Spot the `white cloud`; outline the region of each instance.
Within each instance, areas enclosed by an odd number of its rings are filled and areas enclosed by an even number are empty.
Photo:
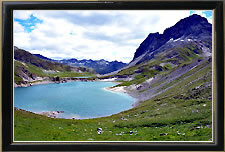
[[[116,60],[126,62],[131,61],[136,50],[141,43],[147,37],[149,33],[158,32],[162,33],[167,28],[173,25],[181,19],[190,15],[190,11],[115,11],[41,11],[23,11],[16,12],[14,17],[29,19],[28,15],[32,14],[43,22],[36,24],[32,31],[29,33],[24,32],[21,27],[15,21],[14,28],[18,26],[18,29],[14,31],[14,45],[24,49],[33,53],[38,53],[51,58],[60,58],[95,59],[105,59],[111,61]]]
[[[23,32],[24,32],[24,29],[22,25],[17,22],[14,22],[13,25],[13,29],[14,33]]]
[[[13,13],[13,17],[19,19],[25,20],[28,19],[33,12],[34,11],[26,10],[14,10]]]

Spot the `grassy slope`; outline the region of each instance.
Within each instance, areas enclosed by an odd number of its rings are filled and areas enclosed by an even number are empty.
[[[49,74],[49,76],[51,76],[52,78],[52,76],[67,77],[74,77],[89,76],[95,76],[92,74],[87,72],[79,73],[74,72],[70,71],[71,72],[62,72],[53,74]]]
[[[189,44],[191,45],[188,45],[183,48],[172,48],[174,49],[167,51],[171,53],[164,53],[164,52],[155,57],[155,59],[139,64],[123,70],[121,71],[117,74],[115,75],[125,75],[130,76],[134,74],[136,74],[135,79],[130,81],[122,81],[122,83],[116,86],[128,86],[134,84],[139,84],[152,77],[153,77],[158,74],[167,74],[175,70],[179,67],[181,67],[184,65],[189,64],[193,62],[193,60],[199,59],[202,57],[200,57],[195,53],[201,53],[201,51],[197,49],[197,46],[193,44]],[[176,53],[178,55],[174,58],[168,58],[168,55]],[[164,66],[159,64],[164,63]],[[174,66],[177,68],[173,68]]]
[[[211,71],[211,66],[207,67],[199,70],[183,81],[181,81],[163,93],[153,99],[142,102],[142,104],[134,108],[109,117],[99,118],[95,119],[79,120],[53,119],[18,110],[15,110],[15,140],[22,141],[30,140],[34,141],[41,140],[47,141],[51,140],[80,141],[88,140],[103,141],[105,140],[110,141],[136,141],[159,141],[163,140],[168,141],[179,141],[183,140],[188,141],[209,141],[212,137],[212,117],[212,104],[211,100],[203,99],[199,99],[197,96],[192,99],[184,99],[182,95],[190,96],[187,91],[203,83],[202,79],[195,81],[197,79],[206,76],[206,80],[203,81],[211,81],[211,77],[207,77],[207,76]],[[103,128],[104,133],[98,136],[96,130],[99,127]],[[203,94],[211,93],[209,87],[208,90],[204,90]],[[187,85],[184,90],[176,91],[186,85]],[[134,131],[133,135],[129,135],[129,131]],[[190,84],[193,80],[195,83]],[[168,132],[168,136],[164,134]]]
[[[22,68],[37,76],[42,77],[52,77],[56,76],[63,77],[73,77],[88,76],[92,76],[94,75],[88,72],[79,73],[71,71],[67,71],[65,70],[53,73],[50,73],[44,72],[42,68],[38,67],[28,63],[24,64],[23,64],[20,62],[15,60],[14,63],[14,78],[16,83],[19,84],[23,81],[21,77],[18,76],[21,75],[22,71],[21,70]]]
[[[104,141],[105,140],[110,141],[125,140],[142,141],[173,140],[177,141],[182,140],[199,141],[207,141],[211,138],[211,132],[212,128],[207,128],[206,125],[211,125],[211,102],[204,100],[187,100],[169,99],[165,99],[157,102],[152,100],[146,101],[143,105],[119,114],[105,118],[92,119],[86,120],[75,120],[57,119],[53,119],[42,116],[40,116],[26,112],[15,110],[15,141],[34,141],[63,140],[67,141],[100,140]],[[101,126],[104,132],[100,135],[97,135],[96,129]],[[164,133],[168,133],[168,136],[159,136]],[[133,131],[134,135],[129,135],[129,131]],[[116,135],[122,132],[125,133],[122,135]],[[197,129],[198,126],[204,127],[200,129]],[[179,135],[178,133],[182,133],[184,135]],[[126,118],[123,120],[120,118]],[[201,110],[197,112],[200,108]]]
[[[212,73],[211,62],[206,61],[167,84],[162,87],[160,91],[167,88],[169,89],[150,100],[143,101],[139,106],[112,116],[101,118],[82,120],[53,119],[20,110],[15,110],[15,141],[22,141],[91,141],[147,141],[209,141],[212,137],[212,101],[208,97],[212,97],[211,87],[201,88],[207,83],[213,82],[211,76]],[[189,46],[185,48],[187,49],[177,48],[171,51],[178,54],[177,58],[172,58],[168,59],[166,56],[160,55],[154,60],[131,67],[120,72],[116,75],[135,75],[135,79],[131,81],[124,81],[117,86],[128,86],[132,84],[139,84],[143,82],[147,79],[156,75],[165,76],[171,73],[178,68],[189,64],[194,60],[200,59],[200,57],[195,54],[196,48],[195,46]],[[98,135],[96,129],[100,127],[104,130],[103,134]],[[150,87],[154,87],[168,80],[161,81],[162,82],[154,84]],[[133,135],[130,135],[129,131],[133,131]],[[160,63],[165,63],[164,65],[160,65]]]
[[[20,49],[16,48],[18,49],[14,49],[14,59],[15,59],[22,62],[34,65],[34,66],[42,68],[42,69],[60,71],[71,71],[71,67],[66,65],[64,65],[60,63],[53,62],[41,59],[40,58],[33,55],[27,51],[23,50],[24,49]]]
[[[14,52],[14,70],[15,70],[14,74],[15,82],[18,84],[24,83],[22,77],[29,77],[33,76],[46,77],[51,77],[55,76],[64,77],[72,77],[83,76],[92,75],[93,72],[86,68],[80,67],[79,68],[71,67],[70,66],[55,62],[44,60],[22,49],[15,47]],[[74,72],[74,70],[79,70],[84,72],[82,73]]]

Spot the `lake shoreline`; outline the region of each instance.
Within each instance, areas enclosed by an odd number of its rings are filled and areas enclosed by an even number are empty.
[[[21,87],[28,87],[36,85],[47,84],[55,83],[55,82],[48,80],[42,80],[44,81],[33,82],[29,82],[25,84],[21,84],[19,85],[15,83],[14,84],[14,88]]]
[[[113,82],[117,84],[119,84],[122,82],[118,82],[113,79],[104,79],[100,80],[102,79],[93,80],[89,80],[84,78],[74,79],[74,80],[70,78],[65,80],[67,81],[65,82],[57,82],[49,80],[45,80],[36,82],[28,82],[25,84],[16,84],[14,81],[14,88],[21,87],[28,87],[36,85],[46,84],[59,83],[64,83],[76,81],[87,82]]]
[[[129,110],[135,107],[140,104],[140,103],[136,97],[135,98],[131,91],[126,90],[124,86],[120,86],[118,87],[108,87],[102,88],[106,91],[109,91],[115,93],[124,93],[135,99],[135,101],[132,105],[131,104],[132,108],[126,110]],[[16,87],[14,82],[14,88],[21,87],[28,87],[38,85],[47,84],[51,84],[58,83],[50,80],[43,80],[45,81],[40,81],[32,83],[30,83],[23,85],[16,85]],[[121,84],[121,82],[118,82],[112,79],[102,79],[104,80],[99,79],[97,80],[85,80],[87,81],[79,80],[67,80],[67,82],[62,82],[60,83],[75,82],[73,81],[82,82],[112,82],[116,84]],[[47,117],[53,118],[57,118],[57,116],[61,113],[57,113],[57,111],[46,111],[41,113],[31,112],[39,115],[43,115]],[[67,118],[62,118],[65,119],[69,119]],[[73,118],[68,118],[71,119],[75,119]],[[101,117],[97,117],[95,118],[99,118]],[[19,109],[21,108],[16,108]],[[25,109],[20,109],[23,110]],[[94,118],[89,118],[92,119]],[[105,117],[104,115],[103,117]]]
[[[133,98],[137,99],[136,100],[132,105],[132,109],[133,108],[137,106],[140,105],[140,100],[139,102],[140,99],[135,96],[134,95],[131,91],[126,90],[124,86],[121,86],[117,87],[113,87],[115,88],[111,87],[108,87],[104,88],[104,90],[116,93],[118,92],[119,93],[123,93],[127,94]]]
[[[104,90],[114,92],[114,93],[116,92],[123,93],[127,94],[133,98],[137,99],[135,100],[137,101],[133,104],[132,105],[133,108],[139,105],[140,103],[140,99],[135,96],[134,95],[132,92],[124,89],[126,87],[122,86],[118,86],[120,87],[114,87],[116,88],[109,87],[103,88]],[[121,82],[119,82],[114,79],[105,79],[101,80],[101,79],[94,80],[90,80],[82,78],[83,79],[77,79],[75,80],[69,79],[65,82],[61,82],[59,83],[64,83],[76,81],[91,82],[112,82],[116,84],[121,84]],[[31,83],[31,82],[26,84],[18,85],[14,83],[14,88],[21,87],[28,87],[37,85],[48,84],[57,83],[59,82],[55,82],[50,80],[43,80],[45,81],[40,81]]]

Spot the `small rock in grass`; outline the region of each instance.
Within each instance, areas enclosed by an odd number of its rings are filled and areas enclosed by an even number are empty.
[[[121,133],[115,135],[123,135],[122,131]]]
[[[198,129],[203,128],[201,126],[197,126],[196,129]]]
[[[169,134],[167,133],[164,133],[160,134],[160,136],[164,136]]]
[[[97,132],[98,134],[102,134],[102,128],[97,128]]]

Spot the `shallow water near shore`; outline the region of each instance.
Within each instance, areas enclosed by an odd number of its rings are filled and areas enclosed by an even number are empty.
[[[117,85],[112,82],[76,82],[72,82],[56,84],[45,84],[28,87],[14,88],[14,107],[20,108],[29,111],[38,113],[42,112],[55,111],[64,111],[64,113],[60,113],[57,118],[65,118],[69,119],[73,118],[80,119],[94,118],[112,115],[128,109],[132,108],[132,105],[136,100],[127,94],[123,93],[115,93],[108,91],[103,88]]]

